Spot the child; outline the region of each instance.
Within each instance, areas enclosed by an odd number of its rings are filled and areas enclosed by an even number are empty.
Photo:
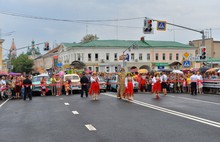
[[[65,85],[64,83],[66,95],[69,95],[70,85],[69,80],[66,80]]]

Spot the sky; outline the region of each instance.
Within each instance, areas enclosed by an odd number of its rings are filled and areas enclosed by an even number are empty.
[[[0,0],[0,24],[1,38],[5,40],[3,44],[3,59],[7,58],[13,37],[17,48],[19,48],[31,45],[31,41],[35,39],[35,43],[39,43],[49,41],[51,49],[58,44],[65,42],[71,43],[74,42],[80,42],[83,37],[87,34],[97,35],[100,40],[116,39],[123,40],[139,40],[141,36],[145,36],[145,40],[174,41],[187,44],[192,40],[201,39],[202,35],[200,33],[168,25],[166,31],[156,31],[156,22],[153,22],[154,34],[144,34],[143,29],[144,17],[150,18],[156,20],[160,20],[195,29],[200,31],[205,30],[207,37],[213,37],[215,40],[220,41],[220,7],[220,0],[135,0],[62,0],[64,1],[56,0]],[[18,54],[27,52],[27,49],[17,50]],[[42,54],[45,54],[43,50],[44,46],[43,44],[39,46]],[[59,19],[57,20],[41,20],[43,19]],[[29,17],[36,17],[41,19],[31,18],[26,18]],[[89,22],[84,22],[87,20],[94,20]],[[11,16],[13,15],[21,15],[19,16]]]

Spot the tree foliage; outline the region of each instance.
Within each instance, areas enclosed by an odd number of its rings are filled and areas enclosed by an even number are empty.
[[[80,41],[84,43],[89,42],[94,40],[98,40],[99,39],[96,35],[90,34],[86,34],[88,35],[84,36],[82,40]]]
[[[24,54],[20,54],[17,58],[13,59],[12,59],[11,63],[13,66],[13,70],[11,71],[15,72],[24,73],[22,72],[29,73],[34,70],[32,68],[34,63],[33,60],[28,58],[28,55]]]

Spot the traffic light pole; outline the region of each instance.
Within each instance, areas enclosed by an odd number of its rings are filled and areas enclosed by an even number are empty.
[[[201,31],[187,27],[175,24],[167,22],[166,23],[166,24],[178,27],[182,28],[193,31],[197,32],[202,34],[202,46],[205,46],[205,39],[204,30],[201,30]],[[155,21],[160,21],[158,20],[152,20]]]

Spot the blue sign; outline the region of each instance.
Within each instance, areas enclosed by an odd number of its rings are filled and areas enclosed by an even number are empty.
[[[158,69],[164,69],[166,67],[162,66],[158,66]]]
[[[62,62],[60,62],[55,65],[58,67],[62,67]]]
[[[157,30],[164,31],[166,31],[166,21],[157,21]]]
[[[184,60],[183,63],[183,67],[185,68],[189,68],[191,66],[191,62],[188,60]]]

